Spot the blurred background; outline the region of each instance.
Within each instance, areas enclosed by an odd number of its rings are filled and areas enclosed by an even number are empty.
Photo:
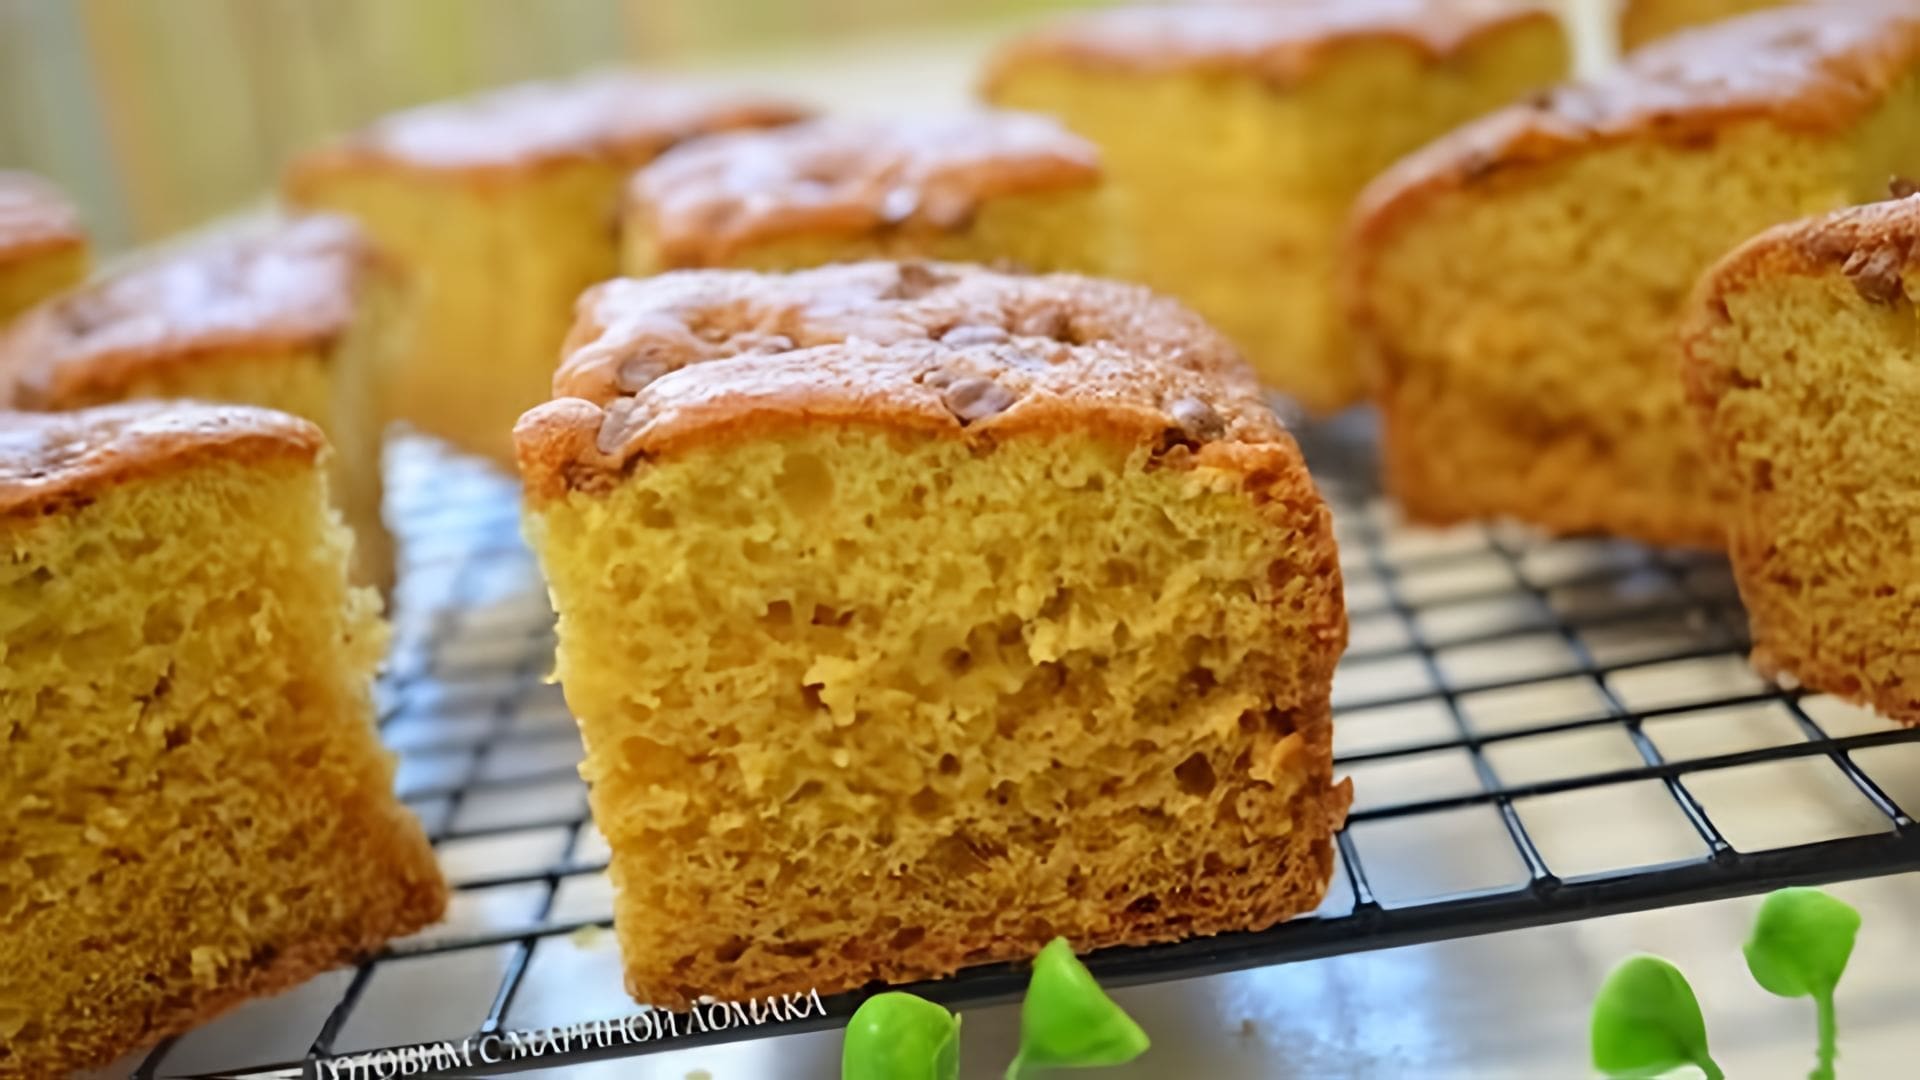
[[[396,108],[460,94],[477,88],[622,63],[673,68],[720,68],[737,77],[815,93],[823,105],[846,108],[927,85],[950,100],[970,76],[952,43],[987,39],[1008,21],[1089,0],[0,0],[0,167],[25,168],[51,177],[80,203],[99,248],[111,251],[176,232],[261,199],[287,158],[304,146]],[[865,66],[860,81],[824,85],[835,50],[892,57],[891,65]],[[935,54],[917,55],[928,39],[945,43]]]

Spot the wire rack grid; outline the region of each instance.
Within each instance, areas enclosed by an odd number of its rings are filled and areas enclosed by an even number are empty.
[[[1302,441],[1336,516],[1353,633],[1335,685],[1336,761],[1357,788],[1328,901],[1315,914],[1266,931],[1095,953],[1089,965],[1112,986],[1181,978],[1920,868],[1920,837],[1906,808],[1920,806],[1920,755],[1900,745],[1920,736],[1842,703],[1764,683],[1745,665],[1745,619],[1723,560],[1606,541],[1545,539],[1500,524],[1435,531],[1403,527],[1373,486],[1372,434],[1364,419],[1305,429]],[[393,509],[405,540],[406,568],[395,606],[395,646],[382,688],[384,737],[400,755],[399,790],[427,826],[456,891],[448,920],[373,957],[157,1048],[137,1070],[143,1076],[310,1074],[321,1057],[611,1019],[636,1012],[620,990],[604,845],[587,812],[577,736],[557,688],[547,683],[554,627],[542,584],[518,534],[517,491],[486,468],[411,441],[390,462]],[[849,993],[807,1018],[621,1046],[581,1047],[518,1063],[531,1068],[842,1024],[862,995]],[[913,989],[954,1006],[1011,1000],[1025,984],[1018,967],[994,964]]]

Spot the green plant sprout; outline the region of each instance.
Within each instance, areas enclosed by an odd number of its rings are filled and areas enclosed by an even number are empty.
[[[1121,1064],[1135,1059],[1150,1046],[1146,1034],[1099,986],[1064,938],[1056,938],[1037,955],[1022,1007],[1020,1049],[1007,1074],[1008,1080],[1019,1080],[1034,1069],[1090,1067]],[[905,992],[888,992],[866,1000],[852,1017],[843,1043],[842,1080],[958,1080],[958,1051],[960,1019],[943,1007]]]
[[[1838,1047],[1833,993],[1850,957],[1862,918],[1857,909],[1815,888],[1786,888],[1773,893],[1763,902],[1743,951],[1751,974],[1762,988],[1781,997],[1813,997],[1816,1006],[1818,1035],[1817,1063],[1808,1080],[1833,1080]]]
[[[1007,1080],[1018,1080],[1031,1068],[1107,1066],[1128,1063],[1143,1054],[1150,1045],[1147,1035],[1101,988],[1064,938],[1056,938],[1038,954],[1021,1011],[1020,1050],[1007,1072]]]
[[[1698,1068],[1711,1080],[1722,1080],[1724,1073],[1709,1055],[1705,1024],[1695,994],[1682,973],[1668,961],[1648,954],[1627,958],[1610,973],[1594,999],[1591,1028],[1591,1051],[1595,1069],[1614,1079],[1656,1077],[1689,1064]],[[1862,920],[1858,910],[1818,889],[1799,887],[1779,889],[1764,898],[1743,951],[1749,970],[1760,987],[1782,997],[1812,997],[1816,1003],[1818,1032],[1817,1063],[1808,1080],[1834,1080],[1837,1049],[1834,991],[1849,961]]]
[[[908,993],[890,992],[877,995],[864,1002],[850,1020],[843,1044],[842,1080],[957,1080],[960,1019],[942,1006]]]
[[[1710,1080],[1724,1080],[1724,1073],[1710,1055],[1704,1021],[1696,996],[1685,977],[1673,964],[1657,956],[1642,954],[1627,958],[1612,970],[1597,993],[1591,1019],[1591,1050],[1594,1067],[1606,1076],[1618,1078],[1654,1078],[1686,1065],[1696,1066]]]

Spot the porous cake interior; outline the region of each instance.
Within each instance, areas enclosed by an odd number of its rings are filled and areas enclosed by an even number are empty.
[[[1456,125],[1566,74],[1566,46],[1552,23],[1538,22],[1489,35],[1438,64],[1407,43],[1367,40],[1335,45],[1315,76],[1296,85],[1276,86],[1250,74],[1208,70],[1142,74],[1034,60],[1008,67],[991,93],[997,104],[1052,113],[1100,146],[1107,177],[1123,202],[1136,278],[1188,302],[1240,345],[1267,381],[1318,412],[1352,404],[1363,392],[1332,291],[1339,244],[1353,198],[1377,173],[1412,149]]]
[[[1675,340],[1677,314],[1696,277],[1719,256],[1769,225],[1884,195],[1888,177],[1920,170],[1920,84],[1908,79],[1874,115],[1846,134],[1823,137],[1786,131],[1762,122],[1739,123],[1691,145],[1645,138],[1616,143],[1545,165],[1500,169],[1430,201],[1378,247],[1364,303],[1378,331],[1388,472],[1395,493],[1422,517],[1444,519],[1511,513],[1562,532],[1609,531],[1657,542],[1716,546],[1722,542],[1724,493],[1704,466],[1697,430],[1684,410]]]
[[[250,994],[277,989],[436,917],[442,897],[418,827],[390,796],[391,765],[374,738],[367,689],[384,637],[371,592],[347,593],[342,566],[346,537],[327,511],[318,474],[309,463],[221,463],[124,483],[48,514],[0,521],[0,804],[8,809],[0,850],[0,1074],[53,1075],[86,1063],[101,1064],[139,1038],[177,1030]]]
[[[1006,261],[1036,272],[1069,271],[1123,275],[1129,268],[1124,243],[1115,230],[1113,198],[1105,189],[1003,196],[985,201],[963,229],[899,229],[853,235],[812,235],[779,239],[747,247],[726,262],[731,267],[764,270],[788,270],[880,258],[921,258],[987,264]],[[643,212],[629,215],[623,235],[626,274],[645,277],[665,270]]]
[[[1904,296],[1889,304],[1869,304],[1836,272],[1823,276],[1780,276],[1722,297],[1730,319],[1692,347],[1715,357],[1704,375],[1714,386],[1713,437],[1740,504],[1730,519],[1730,547],[1751,614],[1759,666],[1787,671],[1812,687],[1868,703],[1908,723],[1920,722],[1920,587],[1920,477],[1913,465],[1913,418],[1920,415],[1920,385],[1913,377],[1920,339],[1914,308]]]
[[[1058,932],[1084,947],[1264,925],[1316,905],[1330,873],[1329,831],[1343,804],[1329,793],[1325,688],[1341,619],[1332,547],[1299,531],[1323,528],[1312,507],[1258,506],[1238,472],[1154,467],[1149,452],[1084,434],[1008,439],[989,451],[956,439],[823,426],[735,445],[713,444],[641,466],[609,494],[572,493],[541,508],[529,526],[562,614],[560,676],[585,736],[595,818],[612,843],[618,931],[636,997],[670,1005],[725,986],[745,995],[942,974],[970,962],[1028,956]]]
[[[419,292],[416,331],[395,378],[394,407],[401,418],[464,449],[512,465],[511,430],[520,413],[547,398],[559,348],[571,323],[573,302],[586,287],[617,274],[619,255],[615,235],[618,190],[625,173],[608,163],[574,162],[544,166],[530,174],[465,178],[369,166],[302,178],[292,194],[301,205],[337,210],[355,217],[414,274]]]
[[[0,262],[0,328],[30,307],[79,282],[85,275],[88,257],[84,245],[73,245],[27,256],[11,262]]]

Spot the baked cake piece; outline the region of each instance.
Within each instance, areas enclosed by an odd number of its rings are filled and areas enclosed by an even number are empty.
[[[1009,261],[1033,270],[1114,271],[1113,230],[1094,146],[1047,118],[1025,113],[986,111],[876,119],[832,118],[701,139],[669,152],[636,174],[629,186],[624,214],[625,270],[636,277],[674,268],[713,267],[792,269],[878,257],[922,257],[986,263]]]
[[[1620,41],[1623,47],[1631,49],[1678,31],[1784,4],[1791,0],[1616,0],[1620,8]]]
[[[80,281],[86,273],[89,247],[75,210],[57,190],[37,176],[21,172],[0,170],[0,328],[36,303]]]
[[[1413,517],[1433,523],[1504,514],[1561,533],[1606,532],[1659,543],[1717,546],[1724,541],[1726,491],[1703,465],[1698,429],[1684,410],[1675,339],[1677,315],[1696,277],[1719,256],[1767,226],[1813,211],[1873,199],[1890,174],[1920,171],[1920,6],[1856,2],[1786,7],[1678,34],[1636,52],[1611,76],[1563,87],[1464,128],[1407,159],[1369,191],[1358,214],[1351,267],[1358,324],[1378,378],[1389,487]]]
[[[1085,949],[1260,928],[1317,906],[1350,790],[1331,779],[1329,689],[1347,631],[1330,519],[1293,443],[1226,342],[1187,310],[1135,286],[1069,276],[1024,277],[950,264],[855,263],[784,275],[698,270],[609,283],[587,295],[550,403],[528,413],[517,429],[529,525],[559,613],[559,677],[585,737],[593,813],[611,846],[616,920],[631,992],[656,1005],[941,976],[969,964],[1030,956],[1056,934]]]
[[[1134,248],[1134,277],[1185,300],[1236,341],[1267,382],[1321,413],[1356,402],[1364,390],[1333,290],[1340,235],[1353,199],[1365,183],[1402,155],[1461,122],[1565,76],[1570,53],[1555,17],[1544,8],[1502,0],[1318,0],[1284,5],[1169,6],[1108,10],[1074,15],[1006,46],[992,64],[984,92],[996,104],[1052,113],[1099,145]]]
[[[245,407],[143,401],[60,414],[0,414],[0,691],[0,805],[7,806],[0,882],[0,1077],[61,1077],[190,1028],[250,996],[272,994],[439,918],[446,891],[421,828],[391,792],[392,763],[375,738],[369,687],[385,638],[374,593],[347,585],[347,536],[327,504],[321,432],[290,415]]]
[[[354,580],[388,589],[394,578],[393,544],[382,519],[381,451],[390,372],[406,343],[405,288],[350,220],[333,215],[315,215],[210,238],[164,252],[65,295],[25,316],[0,342],[0,401],[21,409],[60,410],[138,398],[190,398],[275,408],[317,423],[332,443],[332,489],[354,536]]]
[[[1706,432],[1710,458],[1733,494],[1726,520],[1729,550],[1752,629],[1756,667],[1863,704],[1904,723],[1920,724],[1920,565],[1913,538],[1920,519],[1920,473],[1914,468],[1914,418],[1920,415],[1920,384],[1912,377],[1920,357],[1913,301],[1920,285],[1920,196],[1779,226],[1738,249],[1706,276],[1688,314],[1683,335],[1687,387]]]
[[[626,74],[603,74],[562,82],[524,85],[399,113],[294,162],[285,178],[285,195],[295,204],[351,212],[418,278],[422,292],[419,335],[399,373],[396,404],[400,415],[420,429],[510,466],[512,428],[521,412],[544,400],[578,293],[618,273],[617,210],[626,176],[669,147],[700,133],[787,123],[804,111],[783,100]]]

